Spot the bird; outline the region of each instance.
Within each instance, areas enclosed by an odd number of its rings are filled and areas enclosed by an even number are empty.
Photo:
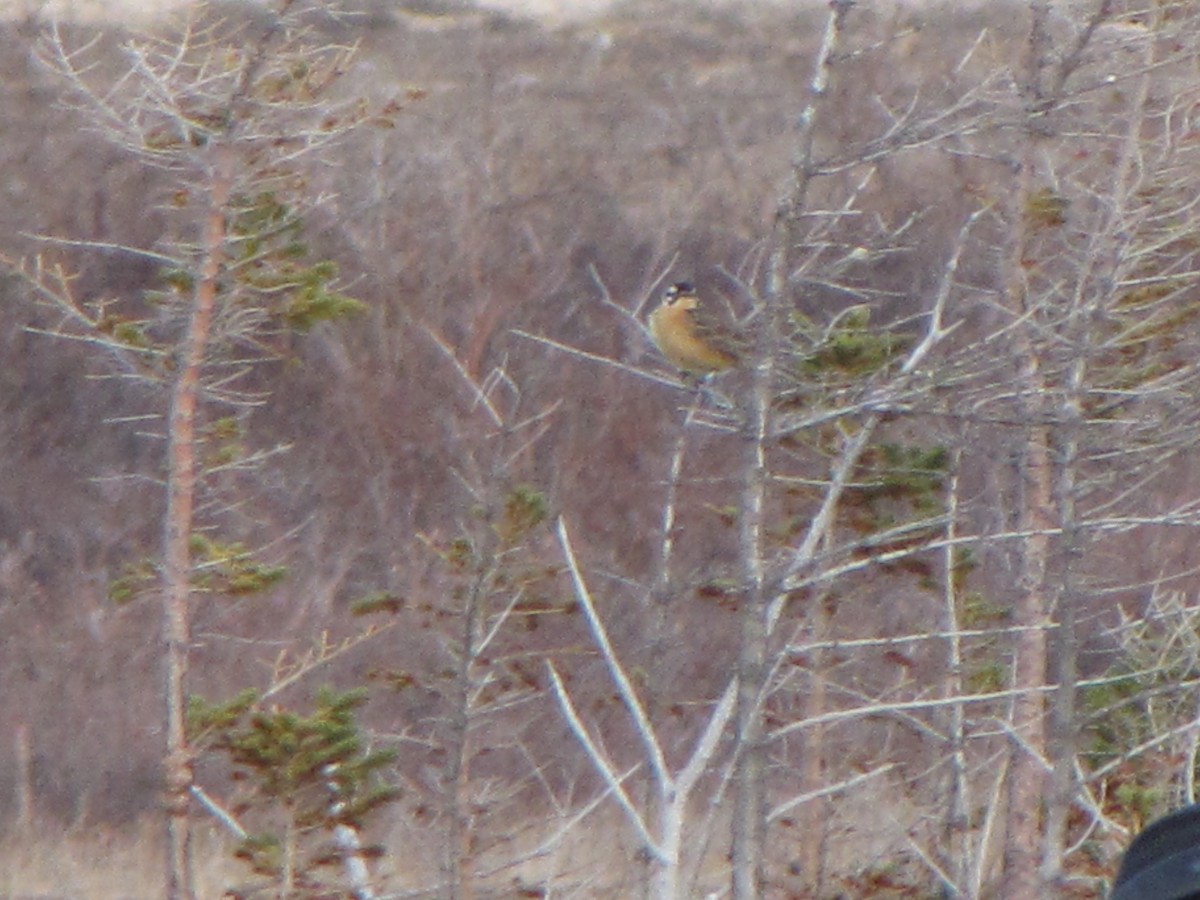
[[[741,361],[737,337],[708,315],[702,307],[695,287],[690,282],[677,282],[667,289],[660,304],[649,316],[649,331],[656,345],[669,362],[688,376],[699,378],[736,367]]]

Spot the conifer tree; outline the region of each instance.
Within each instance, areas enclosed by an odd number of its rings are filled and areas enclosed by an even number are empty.
[[[44,302],[59,313],[60,324],[49,333],[89,343],[110,358],[116,375],[148,385],[158,405],[137,418],[143,428],[157,417],[165,453],[159,476],[166,491],[160,551],[151,560],[132,563],[114,586],[114,595],[125,599],[148,585],[160,596],[163,620],[166,846],[167,898],[181,900],[192,898],[188,819],[195,755],[185,728],[192,606],[204,592],[250,593],[279,579],[279,567],[257,562],[248,548],[212,535],[233,488],[232,474],[253,467],[275,451],[251,449],[243,430],[249,411],[267,401],[253,374],[257,363],[288,357],[293,335],[359,310],[361,304],[339,290],[336,264],[313,257],[303,238],[304,221],[320,203],[309,163],[360,123],[387,120],[397,106],[374,112],[338,91],[351,52],[305,27],[305,4],[278,0],[258,16],[235,23],[222,18],[206,3],[190,4],[179,16],[120,42],[124,69],[106,77],[114,65],[97,43],[74,46],[66,33],[55,27],[41,46],[43,60],[62,78],[63,94],[88,124],[144,170],[147,202],[161,212],[167,229],[155,246],[89,245],[51,239],[46,253],[15,265]],[[85,251],[127,254],[156,268],[157,282],[139,295],[79,295],[74,269]]]

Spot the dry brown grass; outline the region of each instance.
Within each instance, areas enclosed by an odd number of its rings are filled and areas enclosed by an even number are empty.
[[[160,820],[149,815],[125,826],[95,825],[58,829],[49,825],[37,825],[20,834],[11,828],[0,841],[0,898],[26,898],[108,900],[147,900],[161,896],[163,859]],[[204,826],[195,829],[196,883],[199,898],[216,898],[243,876],[224,836]]]
[[[38,825],[21,834],[11,830],[0,839],[0,900],[151,900],[162,895],[162,823],[149,815],[122,827],[101,825],[60,829]],[[593,900],[619,900],[635,895],[644,874],[638,848],[618,810],[608,806],[595,811],[562,838],[555,840],[563,822],[551,816],[535,817],[514,826],[504,842],[475,862],[481,896],[516,897],[523,886],[554,885],[555,896]],[[409,818],[396,819],[379,837],[386,854],[370,864],[375,887],[381,893],[431,897],[436,888],[441,847],[438,829]],[[869,809],[845,808],[830,828],[834,837],[830,865],[848,872],[894,863],[904,848],[896,836],[895,822],[915,823],[914,812],[900,797],[888,802],[887,815],[879,816],[880,796],[861,799]],[[194,832],[196,887],[199,900],[215,900],[231,888],[256,884],[244,865],[233,858],[233,841],[203,819]],[[699,864],[697,895],[720,890],[727,880],[727,860],[718,840]],[[775,842],[771,855],[780,872],[787,870],[804,836],[791,834],[792,840]],[[714,824],[719,832],[728,826],[720,816]]]

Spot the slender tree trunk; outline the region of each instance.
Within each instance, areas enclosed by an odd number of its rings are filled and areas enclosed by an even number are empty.
[[[944,842],[950,873],[958,887],[958,896],[971,896],[975,868],[983,864],[977,853],[973,853],[969,838],[971,800],[969,770],[966,749],[966,731],[967,723],[965,703],[954,703],[948,710],[947,734],[951,765],[948,780],[949,795],[944,822]],[[951,473],[946,486],[946,545],[942,551],[943,591],[943,631],[947,634],[946,677],[943,683],[943,694],[948,699],[960,697],[966,692],[963,667],[964,657],[959,611],[960,595],[956,539],[958,534],[959,498],[959,472],[961,465],[961,451],[957,451],[949,468]]]
[[[481,636],[482,604],[492,572],[489,564],[488,570],[478,575],[469,592],[463,612],[462,644],[458,649],[460,656],[455,686],[447,776],[448,795],[451,803],[445,865],[447,881],[445,893],[446,900],[470,900],[473,890],[471,871],[472,844],[470,745],[471,707],[474,691],[474,667]],[[490,547],[477,551],[490,557],[496,550]]]
[[[765,831],[765,765],[761,717],[758,712],[759,687],[765,667],[761,651],[763,630],[752,623],[753,613],[747,612],[743,618],[742,649],[739,660],[739,679],[736,715],[738,757],[734,777],[734,820],[732,834],[732,896],[737,900],[751,900],[762,897],[765,888],[764,853]]]
[[[669,641],[675,637],[668,623],[674,584],[673,564],[676,541],[675,528],[678,496],[691,426],[703,403],[703,392],[697,390],[680,423],[671,457],[662,509],[661,536],[655,582],[650,589],[646,602],[649,640],[648,645],[648,660],[663,658]],[[673,798],[664,797],[663,784],[651,767],[643,775],[642,796],[647,821],[657,821],[660,826],[657,835],[665,848],[679,845],[682,839],[681,813]],[[675,900],[682,877],[677,866],[650,861],[646,877],[639,884],[639,896],[644,900]],[[646,693],[645,706],[649,722],[658,722],[663,704],[662,692],[655,690]],[[667,853],[669,859],[680,860],[680,856]]]
[[[814,173],[812,167],[816,114],[829,86],[835,54],[853,0],[832,0],[809,92],[809,100],[800,115],[791,181],[779,205],[768,276],[769,283],[757,323],[751,387],[739,408],[745,440],[739,542],[744,592],[737,676],[735,726],[738,754],[734,776],[734,804],[732,842],[732,900],[749,900],[763,896],[766,888],[765,851],[767,818],[766,797],[766,751],[762,712],[769,669],[768,647],[774,622],[771,589],[766,576],[764,536],[767,480],[767,451],[771,428],[771,411],[783,307],[789,291],[793,248],[799,244],[799,226]]]
[[[797,850],[805,884],[819,895],[823,889],[825,873],[824,858],[830,802],[827,797],[818,797],[797,809],[798,826],[795,833],[805,836]],[[826,729],[823,725],[801,731],[802,743],[800,794],[815,794],[827,785],[824,751]],[[803,719],[818,720],[827,710],[826,671],[828,655],[824,649],[814,649],[809,654],[808,688],[803,699]],[[815,598],[808,614],[809,632],[813,641],[819,644],[829,639],[831,632],[828,607],[822,594]]]
[[[223,147],[216,150],[210,204],[203,240],[203,258],[177,374],[172,388],[168,425],[167,509],[165,519],[163,557],[163,595],[165,663],[166,801],[166,895],[169,900],[192,900],[193,896],[188,808],[193,776],[193,759],[185,731],[190,624],[191,537],[198,470],[196,456],[196,421],[202,370],[207,350],[224,252],[226,211],[232,188],[234,158],[231,148]]]
[[[1052,441],[1045,380],[1036,331],[1039,310],[1033,308],[1026,266],[1031,256],[1032,228],[1028,213],[1034,192],[1040,145],[1048,130],[1045,78],[1050,61],[1048,0],[1032,0],[1023,73],[1024,129],[1017,188],[1011,200],[1010,219],[1014,233],[1008,275],[1008,302],[1015,318],[1024,323],[1017,337],[1021,418],[1027,429],[1018,464],[1017,529],[1026,535],[1021,548],[1013,624],[1017,629],[1013,651],[1012,680],[1017,694],[1010,713],[1012,727],[1001,896],[1012,900],[1041,896],[1040,874],[1043,802],[1048,788],[1045,767],[1046,746],[1044,685],[1047,673],[1047,628],[1051,604],[1046,582],[1050,538],[1047,532],[1054,524]]]
[[[1058,449],[1060,462],[1058,484],[1059,515],[1062,523],[1061,586],[1055,605],[1056,627],[1053,632],[1053,669],[1056,686],[1051,699],[1048,742],[1048,758],[1051,766],[1042,857],[1042,881],[1047,888],[1060,889],[1064,871],[1064,860],[1069,812],[1077,789],[1076,762],[1076,698],[1077,664],[1079,649],[1076,628],[1076,610],[1078,599],[1077,568],[1082,549],[1082,537],[1076,509],[1077,475],[1076,469],[1079,458],[1079,429],[1082,419],[1080,392],[1084,361],[1079,359],[1074,367],[1062,412],[1065,420]]]
[[[741,639],[738,658],[735,721],[737,756],[734,777],[734,818],[732,834],[732,895],[735,900],[749,900],[763,896],[765,885],[764,852],[766,826],[765,791],[766,768],[762,713],[767,673],[768,611],[769,600],[764,567],[764,510],[767,474],[766,447],[773,378],[775,343],[772,331],[781,297],[771,291],[760,319],[752,387],[741,409],[746,440],[743,470],[745,476],[740,509],[739,550],[742,562],[742,580],[745,592],[741,613]]]
[[[1014,900],[1042,896],[1039,877],[1043,803],[1047,788],[1045,764],[1045,704],[1042,690],[1047,672],[1047,646],[1046,627],[1049,615],[1049,599],[1044,591],[1049,539],[1045,534],[1033,534],[1026,539],[1022,554],[1017,601],[1013,611],[1013,625],[1018,629],[1013,655],[1013,686],[1018,692],[1012,708],[1007,820],[1002,897]],[[1050,526],[1051,479],[1048,429],[1038,427],[1029,436],[1020,473],[1024,491],[1021,499],[1020,528],[1026,532],[1042,531]]]
[[[288,820],[285,826],[282,867],[279,884],[278,900],[292,900],[296,892],[296,867],[298,850],[297,841],[297,828],[295,818],[295,810],[289,807],[285,808]]]

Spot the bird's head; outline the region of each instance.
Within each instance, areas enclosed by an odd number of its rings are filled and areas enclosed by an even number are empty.
[[[677,308],[687,310],[696,309],[699,305],[699,299],[694,285],[688,282],[678,282],[670,286],[665,293],[663,303],[665,307]]]

